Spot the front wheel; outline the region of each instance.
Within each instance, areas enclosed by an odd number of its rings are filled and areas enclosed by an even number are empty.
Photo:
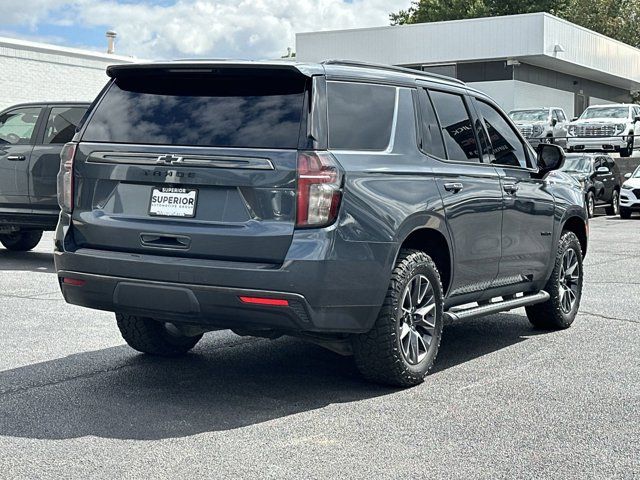
[[[355,362],[362,375],[369,380],[388,385],[404,387],[416,385],[422,382],[434,363],[441,340],[443,324],[443,291],[438,270],[431,258],[425,252],[409,249],[402,249],[393,271],[385,300],[373,328],[367,333],[353,336],[352,340]]]
[[[116,316],[117,324],[122,336],[129,346],[138,351],[152,355],[165,356],[177,356],[185,353],[192,349],[198,342],[202,338],[202,334],[194,336],[187,336],[180,333],[172,324],[152,319],[152,318],[121,314],[117,313]]]
[[[627,142],[627,144],[626,148],[621,148],[619,154],[620,152],[620,157],[629,157],[633,154],[634,144],[634,137],[630,136]]]
[[[630,219],[631,217],[632,211],[629,209],[624,207],[620,207],[620,212],[619,212],[621,219]]]
[[[557,247],[554,269],[551,276],[544,289],[550,294],[550,299],[545,302],[526,307],[526,313],[531,323],[538,328],[551,329],[564,329],[569,327],[573,322],[577,314],[580,304],[583,282],[583,260],[580,242],[574,232],[564,231]]]
[[[619,195],[617,190],[614,190],[612,195],[612,199],[611,206],[606,207],[606,214],[609,215],[618,215],[619,211]]]
[[[43,230],[27,230],[13,233],[0,235],[0,243],[7,249],[13,251],[30,251],[38,245],[43,235]]]

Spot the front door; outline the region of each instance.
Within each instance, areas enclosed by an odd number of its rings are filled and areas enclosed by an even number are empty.
[[[32,151],[38,118],[42,107],[21,107],[4,112],[0,117],[0,207],[23,208],[29,208],[29,195],[28,172],[30,158]]]
[[[500,287],[513,285],[515,290],[524,291],[528,283],[540,280],[547,274],[551,254],[556,250],[552,247],[554,223],[554,197],[547,189],[545,180],[534,178],[534,171],[531,167],[533,153],[511,124],[495,106],[478,99],[475,103],[479,112],[482,117],[491,142],[493,154],[492,162],[498,172],[503,193],[502,250],[499,272],[493,286]]]

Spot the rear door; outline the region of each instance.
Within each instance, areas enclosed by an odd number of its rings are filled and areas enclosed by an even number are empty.
[[[309,79],[297,70],[281,68],[224,68],[215,69],[177,68],[126,70],[117,76],[90,116],[83,130],[75,161],[76,203],[72,218],[76,243],[81,246],[130,252],[142,252],[176,256],[275,263],[282,263],[292,239],[295,223],[297,149],[302,137],[306,137],[306,110]]]
[[[28,168],[37,129],[38,120],[43,107],[37,106],[25,106],[6,111],[0,117],[0,208],[29,208],[29,195]]]
[[[545,180],[535,178],[532,166],[533,159],[531,150],[502,112],[495,106],[481,99],[475,99],[474,104],[483,121],[491,143],[492,153],[491,162],[499,173],[504,199],[504,206],[502,226],[502,252],[498,277],[493,285],[502,286],[524,284],[542,279],[546,273],[554,251],[552,243],[553,239],[555,201],[553,195],[548,191]]]
[[[596,186],[602,185],[600,189],[596,188],[597,192],[597,196],[596,200],[599,202],[610,203],[615,185],[615,175],[608,161],[609,157],[605,156],[601,156],[596,158],[594,166],[595,172]],[[598,168],[602,167],[607,168],[609,172],[605,173],[598,173]]]
[[[452,282],[450,296],[464,296],[469,302],[477,298],[490,286],[498,272],[501,250],[502,196],[499,177],[493,166],[483,162],[482,145],[479,141],[469,111],[467,100],[462,92],[458,93],[423,89],[421,93],[423,134],[430,144],[441,143],[441,148],[430,153],[440,161],[433,163],[433,170],[443,202],[448,226],[453,244],[454,254]]]
[[[56,179],[60,165],[60,153],[64,144],[71,141],[82,118],[87,110],[88,106],[71,105],[67,106],[56,105],[46,108],[43,113],[44,125],[40,130],[29,162],[31,207],[36,210],[51,211],[58,211],[58,207],[56,191]]]

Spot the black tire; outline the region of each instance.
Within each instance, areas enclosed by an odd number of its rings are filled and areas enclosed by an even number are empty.
[[[619,214],[621,219],[630,219],[632,214],[632,211],[629,209],[624,207],[620,207],[620,209]]]
[[[352,336],[352,340],[355,362],[362,375],[369,380],[386,385],[405,387],[420,384],[433,366],[441,340],[443,324],[443,291],[439,273],[432,259],[424,252],[411,249],[402,249],[392,273],[386,297],[373,328],[367,333]],[[430,306],[428,323],[418,322],[420,306],[420,300],[418,300],[413,314],[408,313],[404,303],[406,292],[417,284],[419,297],[425,277],[428,283],[422,300]],[[409,335],[407,348],[405,329],[413,329]],[[411,363],[408,358],[414,353],[417,362]],[[426,348],[421,358],[419,342]],[[413,296],[409,292],[410,302],[413,309]],[[418,338],[415,343],[415,351],[413,345],[413,338]],[[418,337],[412,332],[420,332]],[[428,330],[422,325],[429,325]]]
[[[586,200],[585,198],[587,213],[589,218],[593,218],[595,214],[595,196],[593,192],[594,191],[589,191],[586,196]]]
[[[30,251],[38,245],[43,235],[43,230],[27,230],[25,231],[21,231],[9,234],[0,235],[0,243],[7,249],[13,251]]]
[[[621,148],[619,153],[620,157],[627,158],[625,157],[630,157],[633,153],[634,142],[634,138],[631,134],[627,142],[627,147],[625,148]]]
[[[138,351],[152,355],[167,356],[176,356],[184,354],[193,348],[198,342],[202,338],[202,334],[195,336],[189,336],[181,335],[177,332],[170,332],[167,328],[165,323],[150,318],[116,313],[117,324],[122,336],[129,346]]]
[[[546,302],[526,307],[526,312],[530,321],[535,327],[546,329],[566,329],[572,324],[577,314],[580,304],[583,282],[583,267],[581,245],[576,235],[569,231],[564,231],[560,239],[557,249],[554,269],[551,276],[544,289],[550,294],[550,299]],[[575,294],[575,301],[568,310],[564,301],[562,275],[564,270],[563,263],[569,250],[573,251],[577,264],[578,277],[575,283],[575,289],[569,288]],[[565,274],[564,281],[568,278]]]
[[[618,215],[619,211],[619,194],[617,190],[614,190],[612,194],[612,201],[611,205],[606,207],[605,210],[607,215]]]

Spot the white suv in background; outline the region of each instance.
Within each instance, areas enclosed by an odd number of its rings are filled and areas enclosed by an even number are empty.
[[[621,157],[630,157],[634,149],[640,148],[640,106],[628,104],[613,104],[609,105],[596,105],[588,107],[579,118],[569,124],[568,131],[567,150],[572,151],[614,151],[619,152]]]
[[[633,173],[628,173],[624,176],[626,180],[621,187],[619,205],[619,211],[621,218],[629,219],[633,211],[640,212],[640,167],[637,167]]]
[[[529,142],[534,147],[541,143],[554,143],[566,148],[567,127],[568,125],[568,118],[564,110],[559,107],[535,107],[510,110],[508,114],[523,135]]]

